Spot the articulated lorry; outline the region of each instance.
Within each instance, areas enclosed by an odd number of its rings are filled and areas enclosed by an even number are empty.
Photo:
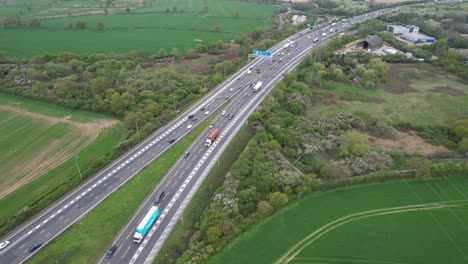
[[[219,134],[219,129],[217,128],[215,128],[209,135],[207,139],[206,140],[205,145],[206,147],[210,147],[211,145],[216,139]]]
[[[254,87],[253,90],[255,92],[261,88],[262,84],[262,82],[260,81],[258,82],[257,83]]]
[[[133,238],[135,243],[141,243],[141,242],[144,238],[158,217],[159,215],[159,208],[156,206],[152,206],[145,216],[139,224],[137,228]]]

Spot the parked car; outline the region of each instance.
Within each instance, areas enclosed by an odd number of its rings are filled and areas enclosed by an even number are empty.
[[[0,245],[0,250],[8,246],[10,242],[8,241],[3,241],[5,242],[1,242]]]
[[[186,152],[185,152],[183,156],[184,158],[188,158],[190,154],[188,151]]]
[[[156,195],[155,199],[155,203],[157,204],[161,202],[164,199],[165,193],[164,191],[159,191]]]
[[[117,246],[113,245],[115,246],[113,246],[110,248],[109,249],[106,253],[106,258],[111,258],[117,249]]]
[[[42,244],[42,242],[38,242],[36,243],[27,250],[31,253],[38,249]]]

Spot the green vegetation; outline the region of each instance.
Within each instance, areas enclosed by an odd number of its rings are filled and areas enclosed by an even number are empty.
[[[105,116],[76,111],[1,94],[0,99],[1,106],[15,107],[13,109],[30,111],[34,114],[42,114],[41,119],[20,113],[9,111],[0,111],[0,118],[3,122],[2,129],[8,129],[2,132],[1,148],[2,152],[2,183],[8,183],[10,188],[16,186],[8,182],[9,176],[14,175],[15,168],[11,163],[21,159],[20,165],[28,160],[27,164],[36,164],[29,172],[30,175],[37,174],[26,184],[17,186],[15,191],[4,197],[0,201],[0,234],[4,234],[37,212],[62,195],[69,189],[77,185],[80,181],[72,155],[79,156],[78,162],[84,173],[88,170],[92,161],[101,157],[106,154],[117,145],[123,134],[122,125],[115,125],[99,128],[99,135],[89,135],[85,134],[71,123],[60,123],[54,124],[53,118],[57,117],[83,121],[82,125],[89,125],[93,122],[112,121]],[[47,160],[48,156],[52,156],[60,152],[64,159],[63,163],[50,163],[59,159]],[[77,146],[67,149],[74,144],[83,145],[87,139],[96,138],[85,147]],[[46,164],[50,165],[39,172],[35,170]],[[43,157],[37,153],[48,151],[47,157]],[[34,140],[27,141],[28,137],[34,133]],[[55,148],[50,148],[60,142],[64,144]],[[22,166],[24,173],[28,166]],[[4,172],[9,169],[14,172]],[[8,188],[2,187],[4,191]]]
[[[84,263],[95,262],[105,249],[127,220],[134,212],[139,205],[159,181],[181,156],[187,148],[209,123],[212,119],[208,119],[201,125],[196,128],[186,137],[178,142],[117,191],[111,195],[88,214],[80,221],[68,229],[61,235],[55,239],[31,259],[28,263],[50,263],[51,261],[59,263]]]
[[[0,49],[9,56],[29,57],[46,53],[55,53],[66,51],[82,54],[115,52],[116,53],[126,53],[132,50],[143,50],[154,53],[162,48],[169,50],[176,48],[182,51],[200,44],[206,45],[219,40],[228,41],[239,35],[249,32],[258,27],[264,29],[268,28],[272,24],[271,16],[277,7],[270,5],[222,0],[205,0],[206,6],[200,1],[185,0],[176,2],[170,1],[146,2],[126,1],[124,7],[119,3],[106,7],[100,2],[91,2],[82,0],[59,2],[47,7],[42,1],[26,2],[22,0],[14,0],[12,5],[24,5],[23,10],[7,7],[0,8],[0,18],[8,28],[2,29],[2,37],[0,41]],[[16,15],[25,18],[27,22],[17,22],[11,19]],[[30,45],[30,39],[34,39],[34,46]]]
[[[295,263],[305,260],[309,262],[322,261],[337,263],[346,263],[351,260],[373,260],[412,263],[439,263],[444,262],[461,263],[467,260],[460,250],[466,252],[467,242],[464,238],[468,235],[466,227],[468,217],[466,209],[467,205],[468,178],[446,177],[427,181],[407,181],[340,189],[332,192],[310,195],[263,222],[247,233],[243,234],[216,258],[212,263],[238,263],[242,262],[273,263],[305,238],[327,224],[332,224],[318,234],[322,235],[311,237],[310,244],[301,243],[304,247],[291,262]],[[430,203],[441,204],[441,207],[417,211],[399,211],[392,208]],[[372,214],[369,210],[384,210],[390,214]],[[367,212],[362,219],[351,214]],[[438,251],[436,255],[426,253],[429,251]],[[333,224],[337,219],[344,219]],[[261,249],[257,245],[262,245]]]
[[[153,263],[174,263],[175,261],[180,255],[184,247],[189,243],[188,239],[192,236],[194,231],[193,227],[202,214],[215,190],[223,183],[224,176],[238,157],[252,136],[252,132],[250,127],[239,130],[239,132],[223,153],[219,159],[218,165],[213,168],[208,175],[193,198],[184,212],[183,217],[183,221],[178,222],[164,244]]]

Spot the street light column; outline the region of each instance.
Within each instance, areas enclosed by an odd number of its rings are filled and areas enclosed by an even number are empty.
[[[83,181],[83,178],[78,164],[77,159],[79,157],[75,156],[74,159],[79,173],[81,181]]]

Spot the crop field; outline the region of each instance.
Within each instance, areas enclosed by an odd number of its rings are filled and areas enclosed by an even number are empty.
[[[340,100],[335,104],[320,104],[314,107],[310,115],[323,116],[333,116],[339,113],[355,113],[364,112],[379,120],[392,124],[403,122],[419,125],[432,125],[447,124],[456,120],[468,117],[468,84],[460,78],[446,72],[442,72],[428,64],[390,64],[389,82],[379,85],[384,89],[372,90],[367,90],[351,85],[342,85],[337,87],[333,84],[329,85],[333,92],[344,98],[349,96],[367,99],[365,100]]]
[[[63,181],[77,173],[73,157],[79,154],[80,163],[83,167],[89,162],[90,154],[95,158],[110,150],[112,146],[118,143],[122,132],[117,120],[110,119],[102,116],[76,112],[60,108],[0,94],[0,212],[0,221],[4,220],[27,203],[32,196],[39,195],[58,182]],[[86,153],[85,149],[89,149],[94,144],[99,145],[102,149],[93,153]],[[77,122],[76,120],[87,120],[87,122]],[[37,187],[37,180],[43,183]],[[15,198],[15,203],[7,202]],[[22,198],[17,197],[19,193],[23,194]],[[31,190],[31,184],[36,187]],[[103,145],[102,141],[109,143]],[[99,137],[105,134],[105,138]],[[53,112],[53,115],[46,115]]]
[[[258,27],[266,29],[272,23],[271,15],[277,10],[277,6],[265,5],[225,0],[205,0],[206,8],[203,7],[203,0],[187,0],[171,1],[167,0],[149,1],[114,1],[107,7],[103,1],[85,0],[58,1],[44,0],[32,1],[18,0],[9,0],[7,6],[0,4],[0,19],[10,15],[19,15],[25,19],[38,19],[41,27],[17,27],[0,28],[0,50],[10,56],[25,57],[48,53],[56,53],[62,51],[68,51],[76,53],[87,53],[128,52],[132,50],[145,50],[151,52],[157,52],[161,47],[169,51],[173,48],[178,48],[180,52],[197,44],[205,44],[219,40],[229,41],[235,36],[247,33]],[[75,28],[78,20],[84,21],[86,25],[84,29]],[[98,23],[102,23],[103,29],[98,29]]]
[[[402,181],[340,189],[333,191],[309,196],[295,203],[256,226],[236,240],[211,262],[215,263],[326,263],[379,263],[384,264],[407,263],[420,264],[443,263],[468,263],[468,177],[445,177],[426,181]]]

